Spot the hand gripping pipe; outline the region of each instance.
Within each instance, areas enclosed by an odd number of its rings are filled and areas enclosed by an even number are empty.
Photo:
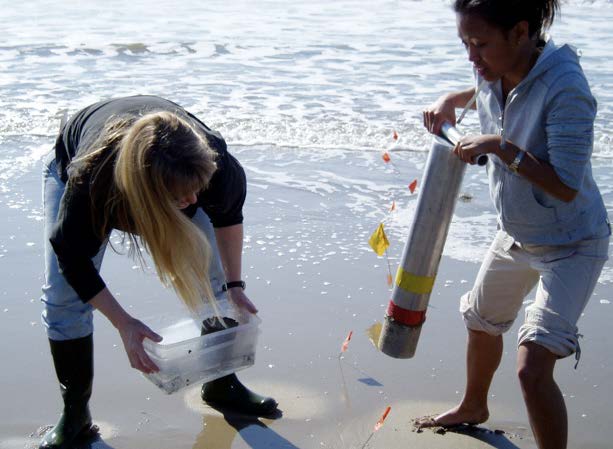
[[[453,126],[448,124],[441,130],[446,139],[435,137],[429,153],[417,202],[417,206],[399,267],[397,272],[391,300],[387,309],[378,345],[382,352],[394,358],[410,358],[414,356],[438,268],[465,170],[466,164],[453,153],[450,143],[455,143],[461,135]]]
[[[461,139],[462,135],[457,129],[448,122],[444,122],[441,128],[441,136],[449,142],[454,146],[455,146],[460,139]],[[478,154],[473,160],[477,165],[482,166],[486,165],[489,157],[485,154]]]

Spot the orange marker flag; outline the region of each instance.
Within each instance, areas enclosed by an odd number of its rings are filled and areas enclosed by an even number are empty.
[[[387,284],[388,286],[392,286],[393,284],[393,278],[391,274],[388,274],[387,277]]]
[[[392,407],[388,406],[382,416],[376,424],[373,431],[371,433],[367,439],[362,446],[361,449],[365,449],[368,443],[372,438],[375,432],[379,430],[382,427],[385,420],[391,409],[391,408]]]
[[[408,186],[411,193],[414,193],[417,186],[417,179],[414,180],[414,181],[409,184],[409,186]]]
[[[390,246],[390,244],[385,233],[383,224],[382,222],[371,236],[369,240],[369,244],[374,251],[380,256],[384,254],[386,249]]]
[[[341,349],[341,353],[345,352],[347,349],[347,348],[352,336],[352,331],[350,331],[343,343]]]
[[[388,271],[387,278],[387,284],[390,288],[393,284],[393,280],[389,258],[387,252],[386,253],[386,259]]]
[[[395,201],[392,201],[392,204],[389,210],[391,212],[393,212],[396,208]]]
[[[395,131],[397,130],[393,130],[393,138],[395,141],[398,140],[399,137],[397,132]]]
[[[384,412],[382,416],[376,424],[373,431],[374,432],[378,431],[383,425],[385,420],[389,413],[391,409],[391,406],[388,406]]]
[[[389,163],[391,160],[390,156],[388,152],[384,152],[382,156],[382,159],[387,163]]]

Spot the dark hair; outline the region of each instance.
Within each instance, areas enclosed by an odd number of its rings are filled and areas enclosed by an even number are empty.
[[[505,31],[507,31],[514,27],[517,23],[524,20],[528,22],[529,26],[529,32],[531,37],[541,37],[543,30],[549,28],[553,23],[556,12],[560,10],[560,4],[559,0],[455,0],[453,8],[456,13],[463,14],[473,14],[479,16],[489,23]]]

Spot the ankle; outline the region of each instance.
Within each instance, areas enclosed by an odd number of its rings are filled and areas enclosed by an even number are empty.
[[[488,401],[487,395],[473,395],[465,394],[460,402],[459,407],[468,410],[488,410]]]
[[[489,410],[488,406],[487,401],[471,400],[463,399],[458,406],[457,410],[465,413],[477,416],[482,416],[489,417]]]

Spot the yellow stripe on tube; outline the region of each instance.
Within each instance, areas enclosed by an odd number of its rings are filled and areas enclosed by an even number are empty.
[[[434,285],[435,277],[419,276],[405,271],[399,266],[396,277],[396,285],[405,291],[417,294],[424,294],[431,293]]]

